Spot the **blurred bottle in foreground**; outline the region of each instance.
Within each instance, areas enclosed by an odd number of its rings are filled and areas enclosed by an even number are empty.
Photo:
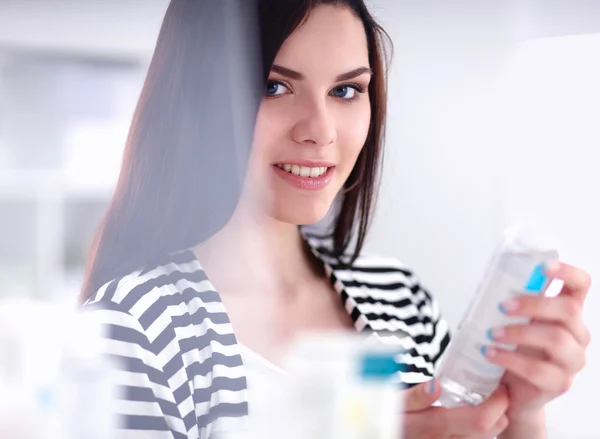
[[[25,300],[0,302],[0,436],[4,439],[110,439],[114,437],[117,425],[113,411],[117,388],[108,358],[102,355],[101,325],[88,314],[78,312],[73,308],[47,303]]]
[[[321,333],[301,334],[291,346],[283,362],[287,380],[274,380],[264,377],[259,383],[256,376],[249,376],[249,386],[260,389],[261,396],[259,400],[250,398],[249,405],[251,432],[243,438],[259,439],[400,439],[402,432],[402,395],[399,383],[400,365],[397,361],[402,351],[399,346],[383,344],[378,340],[347,332]],[[227,434],[219,437],[231,439]]]

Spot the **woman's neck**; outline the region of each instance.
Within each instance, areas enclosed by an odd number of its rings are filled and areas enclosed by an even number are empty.
[[[307,251],[305,242],[296,225],[281,222],[266,215],[262,215],[240,205],[226,226],[206,242],[196,247],[195,252],[203,267],[211,277],[218,281],[220,288],[240,290],[287,291],[300,284],[308,277],[318,274],[316,267]]]

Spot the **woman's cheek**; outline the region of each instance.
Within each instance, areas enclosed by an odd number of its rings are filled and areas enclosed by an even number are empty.
[[[289,121],[286,113],[271,102],[262,103],[257,116],[252,147],[252,154],[258,161],[271,163],[277,154],[280,153],[288,137],[285,130],[289,130]]]
[[[368,135],[370,124],[370,107],[368,104],[368,99],[365,99],[367,106],[362,103],[354,105],[361,105],[354,114],[346,114],[342,121],[338,126],[338,139],[343,162],[349,167],[348,173],[350,173],[366,141]]]

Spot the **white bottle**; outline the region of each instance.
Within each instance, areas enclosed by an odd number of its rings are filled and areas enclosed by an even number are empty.
[[[276,437],[291,439],[400,439],[402,432],[402,394],[396,381],[400,368],[397,360],[402,351],[401,347],[389,345],[351,333],[320,333],[303,335],[293,347],[286,361],[286,366],[293,378],[288,393],[287,413],[280,418],[285,420]]]
[[[489,397],[497,387],[504,373],[504,369],[488,361],[482,353],[482,347],[493,344],[488,335],[490,329],[511,324],[528,323],[528,318],[508,316],[501,309],[501,303],[524,294],[544,294],[549,283],[544,271],[545,262],[557,260],[559,255],[556,250],[541,243],[535,237],[535,233],[516,228],[506,230],[503,242],[494,255],[486,271],[484,278],[462,320],[437,372],[441,382],[442,392],[439,402],[446,407],[454,407],[479,404]],[[512,345],[497,345],[506,349],[515,349]]]
[[[115,368],[102,353],[102,326],[94,313],[79,313],[72,307],[30,300],[0,300],[0,430],[2,439],[110,439],[116,436],[118,426],[114,408],[118,389],[114,376]]]
[[[119,426],[118,419],[114,406],[119,394],[116,377],[116,366],[104,353],[104,342],[103,333],[105,329],[93,313],[82,312],[70,315],[70,333],[63,338],[60,363],[56,384],[56,401],[62,432],[61,439],[110,439],[116,437]]]

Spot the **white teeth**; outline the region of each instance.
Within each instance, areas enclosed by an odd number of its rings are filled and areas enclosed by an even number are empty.
[[[288,164],[278,164],[277,166],[281,169],[286,171],[294,175],[299,176],[306,178],[314,178],[319,177],[326,173],[328,168],[326,167],[310,167]]]

